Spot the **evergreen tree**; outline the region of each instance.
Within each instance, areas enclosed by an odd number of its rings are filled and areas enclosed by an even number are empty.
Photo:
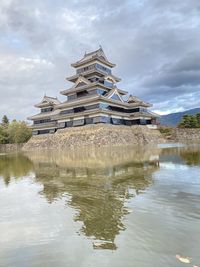
[[[197,120],[196,116],[191,116],[190,121],[190,128],[197,128],[197,123],[198,125]]]
[[[199,113],[195,115],[184,115],[179,125],[179,127],[184,128],[200,128],[200,113]]]
[[[190,116],[188,115],[184,115],[179,125],[180,127],[185,128],[190,128]]]
[[[5,114],[2,119],[2,125],[4,126],[8,126],[9,124],[9,120],[7,116]]]
[[[197,113],[196,116],[198,126],[196,127],[200,127],[200,113]]]

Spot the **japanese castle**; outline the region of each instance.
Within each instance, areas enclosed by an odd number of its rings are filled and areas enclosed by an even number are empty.
[[[32,129],[34,135],[42,134],[53,133],[62,128],[81,126],[89,124],[93,124],[104,123],[118,125],[125,125],[129,126],[134,125],[155,125],[157,115],[147,110],[152,105],[143,101],[137,97],[130,95],[125,91],[117,87],[117,83],[122,79],[112,74],[112,68],[116,66],[109,61],[101,47],[98,50],[85,54],[82,59],[70,65],[75,68],[76,72],[73,76],[68,77],[67,80],[73,83],[71,88],[59,92],[66,97],[66,101],[60,102],[57,98],[51,97],[45,95],[41,102],[34,106],[40,109],[40,113],[28,118],[28,119],[33,121]]]

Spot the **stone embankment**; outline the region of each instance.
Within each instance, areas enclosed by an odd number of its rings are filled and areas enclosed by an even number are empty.
[[[154,129],[150,129],[145,126],[129,126],[102,124],[96,125],[88,125],[80,127],[68,128],[63,129],[59,130],[54,134],[42,135],[34,136],[24,145],[23,150],[28,151],[36,149],[60,149],[77,147],[94,146],[103,146],[134,145],[138,145],[162,143],[165,141],[159,131]]]
[[[23,146],[23,144],[0,144],[0,153],[13,153],[17,152],[21,150]]]
[[[195,142],[200,143],[200,128],[191,128],[193,129],[187,128],[175,128],[172,130],[172,134],[170,138],[170,139],[177,142]]]

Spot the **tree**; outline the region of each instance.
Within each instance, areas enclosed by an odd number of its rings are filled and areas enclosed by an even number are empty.
[[[200,113],[199,113],[195,115],[184,115],[179,125],[179,127],[184,128],[196,128],[200,127]]]
[[[9,125],[9,120],[7,116],[5,114],[2,119],[2,125],[7,126]]]
[[[179,126],[183,128],[190,128],[190,115],[184,115],[182,118],[181,122],[180,122]]]
[[[196,116],[198,127],[200,127],[200,113],[197,113]]]
[[[9,138],[7,128],[3,127],[5,126],[0,125],[0,144],[5,144],[9,143]]]
[[[24,121],[19,121],[13,120],[10,124],[6,116],[4,116],[0,125],[0,144],[15,143],[24,143],[28,141],[32,135],[32,131]]]
[[[9,125],[8,129],[9,141],[11,143],[23,143],[27,142],[30,138],[32,134],[32,132],[30,128],[28,126],[24,121],[19,121],[13,120]]]
[[[190,128],[197,128],[197,124],[198,124],[196,116],[191,116],[190,121]]]

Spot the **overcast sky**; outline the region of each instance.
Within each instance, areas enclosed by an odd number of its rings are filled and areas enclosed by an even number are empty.
[[[97,49],[101,45],[110,61],[117,64],[112,73],[122,78],[118,86],[134,95],[138,96],[154,104],[153,110],[165,113],[180,111],[200,106],[200,0],[194,0],[97,0],[55,0],[35,0],[31,1],[25,0],[0,0],[0,117],[6,114],[11,118],[23,119],[39,111],[32,106],[40,101],[44,94],[52,96],[57,96],[62,100],[66,99],[59,95],[59,91],[69,88],[72,84],[66,81],[66,77],[72,75],[74,71],[70,64],[80,59],[84,53]]]

